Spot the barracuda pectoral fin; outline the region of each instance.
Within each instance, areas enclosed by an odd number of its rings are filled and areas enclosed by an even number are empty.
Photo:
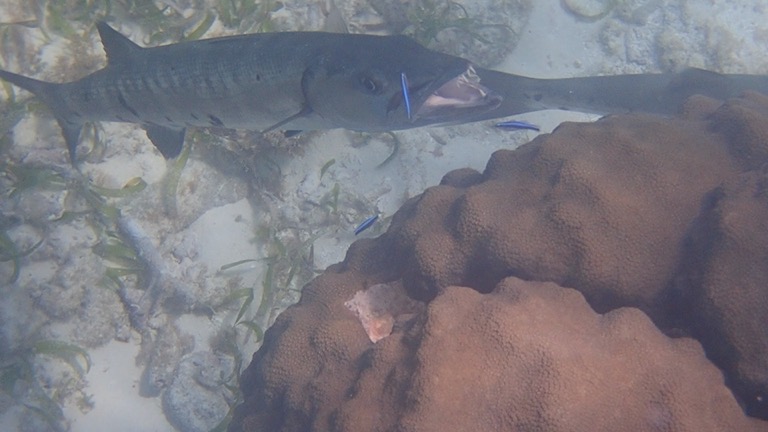
[[[185,132],[185,128],[172,128],[165,126],[161,126],[153,124],[146,124],[144,128],[148,137],[161,154],[167,159],[174,158],[180,154],[183,147]]]
[[[301,87],[303,100],[304,98],[302,109],[298,112],[270,126],[262,131],[262,133],[266,133],[278,129],[287,124],[295,120],[302,118],[307,117],[313,113],[313,109],[310,105],[307,98],[307,89],[310,81],[315,75],[315,67],[310,67],[305,70],[302,76]],[[299,133],[301,131],[297,131],[294,135]]]
[[[312,113],[312,109],[309,106],[305,105],[305,107],[299,112],[286,118],[263,130],[262,133],[266,133],[280,128],[284,125],[294,120],[305,117]]]

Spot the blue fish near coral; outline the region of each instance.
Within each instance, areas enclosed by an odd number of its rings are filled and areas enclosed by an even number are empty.
[[[379,217],[378,214],[377,214],[366,219],[355,228],[354,232],[355,236],[361,233],[369,228],[376,222]]]
[[[540,127],[536,125],[527,122],[521,121],[516,121],[508,121],[496,123],[495,127],[499,128],[508,129],[520,129],[527,130],[540,131]]]

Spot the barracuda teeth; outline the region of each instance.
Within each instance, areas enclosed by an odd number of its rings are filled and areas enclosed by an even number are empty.
[[[439,112],[445,113],[445,109],[454,109],[463,110],[481,108],[485,107],[490,108],[497,105],[499,98],[488,96],[491,94],[490,90],[480,84],[480,78],[471,64],[463,73],[445,83],[432,94],[427,99],[419,109],[416,115],[420,117],[424,117],[432,115]]]
[[[458,77],[459,82],[463,84],[480,84],[480,78],[474,69],[473,65],[469,65],[466,71]]]

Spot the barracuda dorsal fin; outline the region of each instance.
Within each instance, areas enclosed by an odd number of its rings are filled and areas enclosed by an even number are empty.
[[[125,36],[112,28],[105,22],[101,21],[96,24],[105,52],[107,56],[109,66],[114,66],[123,64],[128,62],[136,56],[139,51],[144,49],[133,42]]]
[[[326,32],[347,34],[349,31],[348,27],[340,11],[336,5],[334,0],[330,0],[328,4],[328,10],[325,14],[326,19],[322,29],[322,31]]]

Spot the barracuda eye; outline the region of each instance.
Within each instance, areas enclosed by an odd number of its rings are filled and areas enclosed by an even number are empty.
[[[382,81],[375,77],[369,76],[363,76],[359,78],[359,82],[363,89],[367,92],[371,94],[380,94],[384,87]]]

